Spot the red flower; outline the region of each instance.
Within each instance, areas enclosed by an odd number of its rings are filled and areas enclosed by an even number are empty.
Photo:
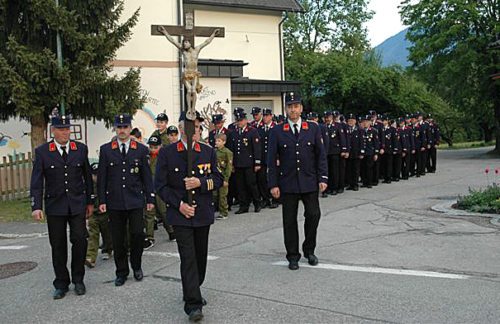
[[[495,170],[495,174],[497,174],[498,175],[500,171],[500,169],[496,168]]]
[[[488,167],[485,169],[485,173],[488,174],[490,170]]]

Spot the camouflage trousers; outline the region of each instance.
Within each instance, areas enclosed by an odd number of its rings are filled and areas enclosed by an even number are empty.
[[[154,240],[154,229],[155,219],[161,219],[163,222],[163,226],[168,233],[173,233],[174,231],[172,226],[167,224],[166,217],[166,205],[157,195],[155,203],[155,208],[151,211],[145,211],[144,225],[146,234],[146,239]]]
[[[112,246],[111,233],[109,229],[108,222],[108,217],[107,213],[101,214],[94,213],[88,222],[88,229],[89,233],[88,244],[86,259],[89,259],[93,262],[95,262],[97,257],[99,246],[99,239],[101,233],[103,240],[103,253],[112,253]]]

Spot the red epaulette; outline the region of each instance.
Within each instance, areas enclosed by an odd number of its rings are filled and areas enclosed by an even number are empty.
[[[70,142],[70,150],[72,151],[76,151],[77,149],[77,144],[74,142]]]
[[[288,132],[290,129],[290,125],[289,123],[285,123],[283,126],[283,130],[286,132]]]
[[[52,152],[56,151],[56,144],[54,142],[50,142],[52,143],[49,143],[49,151]]]
[[[185,149],[185,148],[182,142],[180,140],[177,144],[177,151],[180,152],[184,151]]]
[[[195,143],[194,148],[195,151],[197,152],[201,152],[201,145],[199,143]]]
[[[115,141],[114,140],[111,144],[111,147],[113,150],[118,149],[118,143]]]
[[[308,130],[309,129],[309,125],[308,122],[302,122],[302,129],[304,130]]]
[[[137,150],[137,142],[132,140],[130,144],[130,148],[135,150],[136,148]]]

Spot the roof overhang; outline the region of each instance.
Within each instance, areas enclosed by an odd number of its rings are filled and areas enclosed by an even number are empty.
[[[262,80],[243,78],[237,78],[231,80],[231,91],[232,95],[251,95],[274,94],[280,94],[288,92],[299,92],[300,90],[301,82],[297,81],[266,80]]]

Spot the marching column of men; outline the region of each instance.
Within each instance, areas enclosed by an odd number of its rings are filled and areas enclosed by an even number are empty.
[[[46,212],[55,278],[53,299],[64,298],[72,281],[77,295],[85,295],[84,277],[88,235],[85,219],[94,214],[94,203],[98,208],[98,214],[109,220],[112,245],[107,244],[108,255],[114,250],[116,286],[124,285],[130,272],[129,261],[135,280],[143,280],[142,257],[145,242],[154,240],[151,229],[155,215],[162,220],[171,240],[176,240],[181,260],[181,273],[185,311],[193,321],[203,318],[202,307],[207,304],[200,291],[206,273],[209,229],[215,218],[216,196],[223,220],[227,218],[227,206],[220,198],[227,196],[228,206],[240,204],[235,214],[248,213],[252,202],[257,213],[263,208],[276,208],[281,203],[286,256],[291,270],[298,270],[300,257],[297,214],[299,201],[303,202],[305,219],[302,253],[312,266],[319,262],[315,254],[317,230],[321,214],[318,198],[341,194],[346,190],[359,191],[359,187],[370,188],[378,184],[381,178],[385,184],[436,172],[436,148],[440,141],[439,128],[430,115],[419,113],[393,119],[372,111],[360,117],[350,114],[342,116],[338,110],[324,112],[324,123],[320,123],[318,113],[314,112],[304,115],[300,97],[290,92],[285,98],[287,116],[273,116],[272,109],[253,107],[253,120],[249,122],[243,108],[234,109],[235,122],[224,128],[224,115],[212,115],[214,128],[209,134],[208,145],[201,143],[201,124],[204,119],[197,115],[193,140],[194,170],[187,170],[185,118],[181,116],[179,127],[169,126],[167,114],[158,114],[156,132],[148,139],[149,149],[131,136],[131,116],[126,114],[116,115],[114,123],[116,136],[100,148],[99,163],[94,166],[98,177],[93,180],[86,145],[70,139],[70,116],[51,116],[51,129],[54,139],[36,148],[30,191],[33,217],[37,220],[44,219],[43,204]],[[96,226],[93,234],[92,251],[88,263],[94,266],[99,230]],[[71,273],[67,268],[67,226],[72,247]],[[194,195],[193,204],[187,204],[187,189]],[[145,211],[153,212],[145,221]],[[97,191],[94,196],[94,181]],[[149,236],[145,237],[145,226]]]

